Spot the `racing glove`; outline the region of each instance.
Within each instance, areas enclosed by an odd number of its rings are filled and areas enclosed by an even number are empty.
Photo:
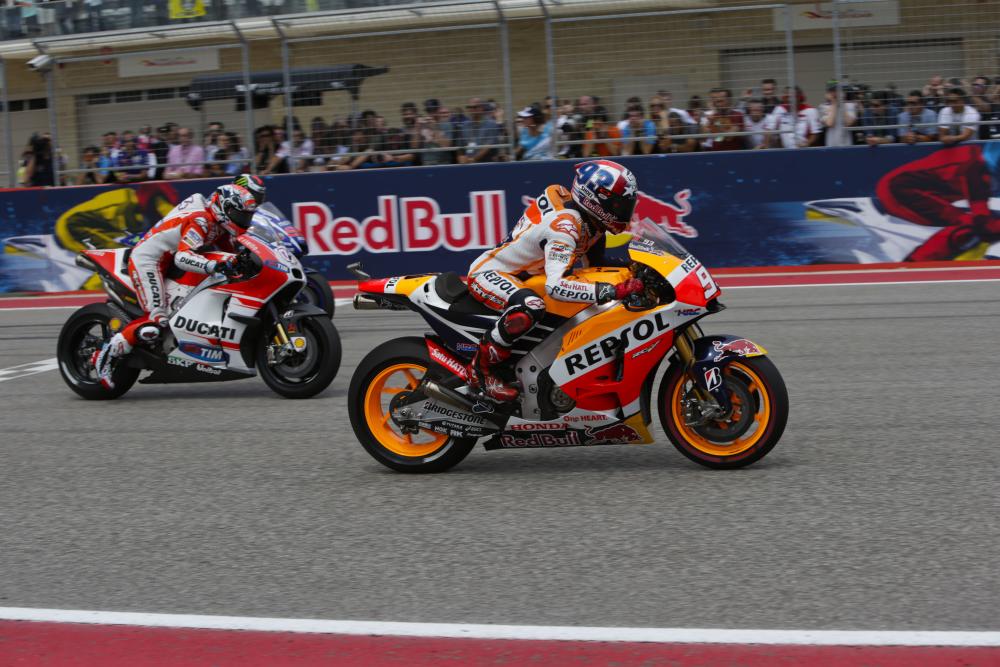
[[[633,294],[641,293],[644,289],[644,285],[642,280],[631,278],[617,284],[603,283],[596,283],[597,301],[598,304],[603,304],[613,300],[622,300]]]
[[[238,274],[238,270],[234,258],[230,258],[230,259],[218,261],[217,259],[213,272],[217,272],[227,276],[228,278]]]

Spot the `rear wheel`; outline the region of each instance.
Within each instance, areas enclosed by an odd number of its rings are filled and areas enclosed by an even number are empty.
[[[711,421],[702,425],[686,424],[685,403],[695,399],[694,383],[678,364],[671,365],[661,383],[658,398],[659,414],[662,426],[674,446],[689,459],[710,468],[729,469],[744,467],[761,459],[776,445],[784,430],[788,415],[788,398],[783,379],[774,364],[766,357],[751,357],[732,361],[723,367],[723,382],[734,408],[727,420]]]
[[[338,331],[327,317],[313,316],[299,319],[293,335],[305,338],[306,343],[304,350],[279,359],[275,357],[282,346],[275,343],[273,324],[268,335],[262,335],[257,345],[256,364],[262,379],[274,391],[285,398],[309,398],[323,391],[332,383],[340,366],[342,349]]]
[[[91,360],[95,351],[99,350],[113,335],[110,324],[113,316],[105,303],[88,305],[76,311],[62,327],[57,344],[57,357],[60,373],[65,382],[76,393],[87,400],[108,400],[118,398],[129,390],[138,378],[140,371],[127,366],[124,358],[118,359],[112,377],[115,387],[109,391],[99,382]]]
[[[453,438],[427,430],[421,430],[416,433],[404,433],[391,417],[389,406],[393,398],[402,392],[415,390],[424,376],[432,366],[424,340],[420,338],[402,338],[385,343],[374,350],[361,362],[352,379],[349,391],[349,416],[355,433],[365,450],[380,463],[396,471],[414,473],[429,473],[445,471],[462,461],[475,445],[475,438]]]

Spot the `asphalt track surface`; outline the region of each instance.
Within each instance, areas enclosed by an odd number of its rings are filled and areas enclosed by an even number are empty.
[[[423,332],[421,320],[409,314],[338,312],[335,320],[345,343],[344,363],[332,387],[315,400],[280,400],[257,379],[225,384],[137,386],[119,402],[89,403],[75,397],[54,370],[0,382],[0,606],[360,620],[653,627],[909,630],[1000,630],[1000,515],[997,369],[1000,364],[1000,282],[729,290],[723,299],[730,309],[703,322],[708,333],[740,333],[766,346],[788,383],[792,413],[784,438],[767,459],[743,471],[703,470],[678,454],[660,434],[655,445],[493,452],[476,449],[461,466],[442,476],[404,476],[381,468],[356,444],[346,416],[346,390],[353,370],[366,351],[384,339]],[[0,311],[0,369],[53,357],[58,329],[71,310]]]

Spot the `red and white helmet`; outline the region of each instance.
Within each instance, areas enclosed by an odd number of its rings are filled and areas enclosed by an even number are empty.
[[[577,165],[571,192],[572,199],[583,211],[599,221],[610,233],[622,233],[630,223],[638,198],[637,184],[634,174],[628,169],[618,163],[608,160],[591,160]]]
[[[238,236],[246,231],[250,225],[258,204],[253,195],[244,187],[230,184],[221,186],[212,194],[209,203],[217,222],[233,236]]]

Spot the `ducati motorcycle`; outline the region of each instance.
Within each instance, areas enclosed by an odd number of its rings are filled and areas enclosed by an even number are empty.
[[[439,472],[461,462],[480,439],[487,450],[652,443],[650,428],[655,410],[668,439],[684,456],[708,468],[739,468],[758,461],[771,451],[782,435],[788,417],[788,397],[782,377],[763,347],[739,335],[704,335],[699,321],[723,309],[720,289],[707,269],[659,226],[645,220],[634,224],[628,248],[631,268],[595,268],[573,271],[578,280],[617,283],[633,275],[644,283],[645,290],[622,301],[600,305],[563,302],[547,297],[542,274],[525,281],[547,304],[547,316],[514,345],[509,362],[496,370],[522,389],[518,400],[498,405],[468,387],[466,368],[484,331],[492,327],[498,315],[473,298],[455,273],[412,275],[373,280],[354,266],[361,279],[354,303],[356,309],[411,310],[421,315],[434,331],[424,337],[401,337],[376,347],[358,366],[349,388],[349,415],[357,438],[371,456],[389,468],[405,472]],[[653,380],[666,365],[657,389]]]
[[[227,381],[259,375],[272,390],[287,398],[308,398],[326,389],[337,374],[341,358],[341,345],[338,333],[325,310],[297,299],[307,280],[299,259],[285,247],[291,242],[281,225],[274,224],[274,211],[258,210],[248,231],[237,238],[236,276],[207,275],[168,269],[163,284],[170,313],[169,326],[155,342],[139,342],[130,353],[117,360],[112,376],[115,387],[109,391],[98,380],[91,361],[92,354],[130,321],[143,315],[127,268],[131,248],[85,251],[76,258],[77,265],[100,276],[108,301],[89,305],[73,313],[60,332],[57,354],[60,372],[70,388],[84,398],[96,400],[117,398],[129,390],[137,380],[142,384]],[[205,252],[209,259],[224,259],[223,253]],[[150,374],[139,381],[144,370]]]

